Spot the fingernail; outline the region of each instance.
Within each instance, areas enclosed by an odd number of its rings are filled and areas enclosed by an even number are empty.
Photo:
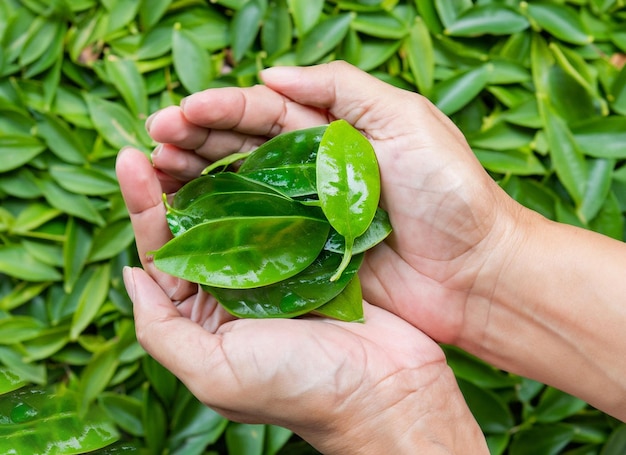
[[[270,79],[274,82],[290,81],[297,80],[301,72],[301,68],[297,67],[271,67],[260,71],[259,76],[261,80],[266,81]]]
[[[158,156],[161,152],[163,148],[163,144],[158,144],[152,152],[151,155],[151,160],[154,161],[154,159],[158,157]]]
[[[185,106],[187,103],[189,96],[187,96],[182,99],[179,104],[181,110],[183,111],[185,110]]]
[[[145,122],[145,127],[148,132],[150,131],[151,125],[155,117],[157,116],[158,112],[155,112],[148,117]]]
[[[132,302],[134,302],[135,296],[135,284],[133,271],[130,266],[124,266],[123,271],[123,280],[128,294]]]

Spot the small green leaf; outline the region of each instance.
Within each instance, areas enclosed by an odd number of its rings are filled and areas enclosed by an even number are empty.
[[[349,13],[342,13],[322,20],[308,33],[298,43],[296,53],[296,59],[299,65],[308,65],[316,62],[329,53],[341,42],[348,32],[353,15]]]
[[[92,237],[88,229],[85,227],[73,217],[70,217],[66,225],[65,242],[63,248],[64,278],[64,288],[67,293],[70,293],[74,285],[83,271],[92,242]]]
[[[485,168],[493,172],[504,174],[524,175],[546,175],[546,169],[534,154],[521,152],[515,150],[503,151],[495,151],[473,148],[474,152],[481,163]]]
[[[148,114],[148,100],[145,82],[137,67],[137,65],[133,60],[120,58],[114,55],[108,55],[104,60],[106,71],[111,82],[120,93],[127,106],[135,117],[144,120]],[[151,10],[155,8],[151,6],[147,9]]]
[[[505,433],[510,431],[514,424],[514,419],[507,405],[499,395],[487,389],[481,388],[474,384],[463,379],[457,378],[459,386],[467,403],[483,432],[490,433]]]
[[[289,11],[283,0],[276,5],[267,9],[267,15],[263,23],[261,31],[261,44],[264,51],[270,56],[289,50],[292,40],[293,34],[293,30],[291,18]]]
[[[79,393],[82,410],[86,409],[91,403],[95,401],[106,388],[114,374],[120,362],[119,357],[119,348],[115,343],[102,344],[100,349],[93,355],[81,373],[78,391]]]
[[[173,28],[172,43],[172,54],[174,67],[178,76],[186,90],[191,93],[197,92],[206,89],[213,78],[214,74],[210,54],[196,40],[194,36],[186,30],[182,29],[179,23]]]
[[[315,314],[347,322],[364,322],[363,301],[361,284],[357,274],[352,279],[340,294],[328,302],[314,310]]]
[[[566,424],[552,424],[554,425],[537,426],[527,429],[522,430],[515,434],[509,448],[509,455],[526,455],[531,454],[554,455],[562,453],[562,449],[568,445],[573,438],[575,434],[574,428]]]
[[[150,453],[163,453],[168,430],[168,422],[165,410],[160,402],[148,386],[148,384],[144,384],[144,388],[142,414],[142,419],[146,443],[149,449]]]
[[[533,411],[533,415],[538,422],[547,423],[558,422],[571,416],[584,409],[587,405],[584,401],[561,391],[551,387],[547,387],[541,396],[539,402]]]
[[[95,230],[93,236],[93,241],[88,258],[88,262],[94,262],[108,260],[118,255],[132,244],[134,237],[132,226],[127,219],[123,219]]]
[[[593,118],[576,124],[572,126],[572,132],[576,142],[583,153],[589,156],[600,158],[607,158],[622,159],[626,158],[626,117],[618,116]]]
[[[98,402],[109,418],[115,421],[118,426],[126,432],[134,436],[144,436],[144,429],[141,416],[142,406],[142,402],[138,399],[128,395],[124,395],[112,392],[103,392],[97,398]]]
[[[351,23],[351,27],[358,32],[374,37],[385,39],[403,39],[409,32],[403,23],[397,18],[391,14],[383,11],[374,13],[360,13],[355,16]]]
[[[65,190],[60,187],[50,179],[46,179],[38,182],[47,201],[50,205],[68,214],[95,224],[99,226],[103,226],[105,222],[101,215],[86,196],[72,193]]]

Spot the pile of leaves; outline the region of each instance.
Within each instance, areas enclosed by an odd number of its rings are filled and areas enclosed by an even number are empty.
[[[112,167],[119,148],[129,143],[148,153],[153,146],[142,125],[148,115],[160,108],[177,103],[187,94],[210,87],[255,85],[259,69],[275,65],[306,65],[343,58],[389,83],[420,93],[434,101],[461,128],[484,167],[512,197],[549,218],[601,232],[618,239],[624,239],[626,203],[626,11],[625,0],[233,0],[0,0],[0,403],[0,452],[53,448],[60,454],[147,449],[149,453],[193,454],[222,453],[240,454],[314,453],[313,449],[280,427],[231,423],[200,404],[177,380],[145,354],[135,340],[131,309],[120,275],[123,265],[136,263],[132,232]],[[498,371],[455,348],[445,347],[451,365],[494,454],[623,454],[626,450],[626,426],[566,394],[536,382]]]

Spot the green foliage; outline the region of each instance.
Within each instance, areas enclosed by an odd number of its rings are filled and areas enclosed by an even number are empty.
[[[623,240],[626,205],[626,69],[622,68],[626,51],[626,3],[622,0],[455,0],[101,0],[0,0],[0,394],[0,426],[1,440],[30,453],[46,438],[62,448],[62,437],[90,422],[101,431],[85,440],[83,449],[112,454],[130,450],[179,454],[228,453],[311,453],[315,452],[279,427],[232,424],[199,403],[177,380],[146,356],[134,338],[130,303],[124,291],[120,273],[123,265],[136,263],[132,233],[113,171],[117,149],[129,143],[148,153],[153,145],[143,126],[147,115],[205,87],[256,84],[258,69],[279,64],[305,64],[344,59],[386,81],[429,97],[461,128],[485,168],[514,199],[552,219],[589,228]],[[626,448],[626,427],[572,397],[532,381],[500,372],[453,348],[445,348],[463,390],[495,454],[622,454]],[[27,438],[29,428],[36,429],[35,442]],[[48,415],[54,417],[43,425],[36,424]]]

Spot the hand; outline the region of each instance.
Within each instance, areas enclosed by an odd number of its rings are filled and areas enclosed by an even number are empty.
[[[164,216],[159,177],[173,185],[172,179],[159,173],[139,150],[125,149],[118,156],[117,173],[136,236],[137,247],[145,270],[125,268],[124,279],[134,307],[138,340],[152,356],[179,377],[196,397],[228,418],[236,421],[272,423],[292,429],[324,453],[385,453],[393,446],[393,453],[438,453],[445,449],[454,452],[488,453],[482,434],[467,407],[439,346],[408,323],[384,310],[364,303],[366,324],[347,323],[318,318],[258,320],[236,320],[226,314],[213,298],[189,283],[164,274],[155,269],[145,252],[159,247],[170,237]]]
[[[366,299],[401,316],[437,340],[448,343],[459,342],[460,337],[479,339],[486,320],[486,302],[501,263],[493,243],[507,237],[514,243],[510,221],[517,207],[483,170],[458,129],[428,101],[419,95],[394,88],[342,62],[308,68],[273,68],[261,74],[266,85],[243,89],[231,88],[204,91],[188,97],[181,106],[168,108],[154,115],[148,122],[150,134],[161,145],[153,157],[154,165],[161,170],[161,183],[166,190],[175,191],[182,182],[194,177],[209,163],[230,153],[249,149],[282,132],[326,123],[342,117],[367,134],[377,152],[382,178],[382,205],[389,213],[394,230],[388,241],[368,253],[360,274]],[[469,326],[475,333],[465,334]],[[467,321],[468,315],[477,321]]]

